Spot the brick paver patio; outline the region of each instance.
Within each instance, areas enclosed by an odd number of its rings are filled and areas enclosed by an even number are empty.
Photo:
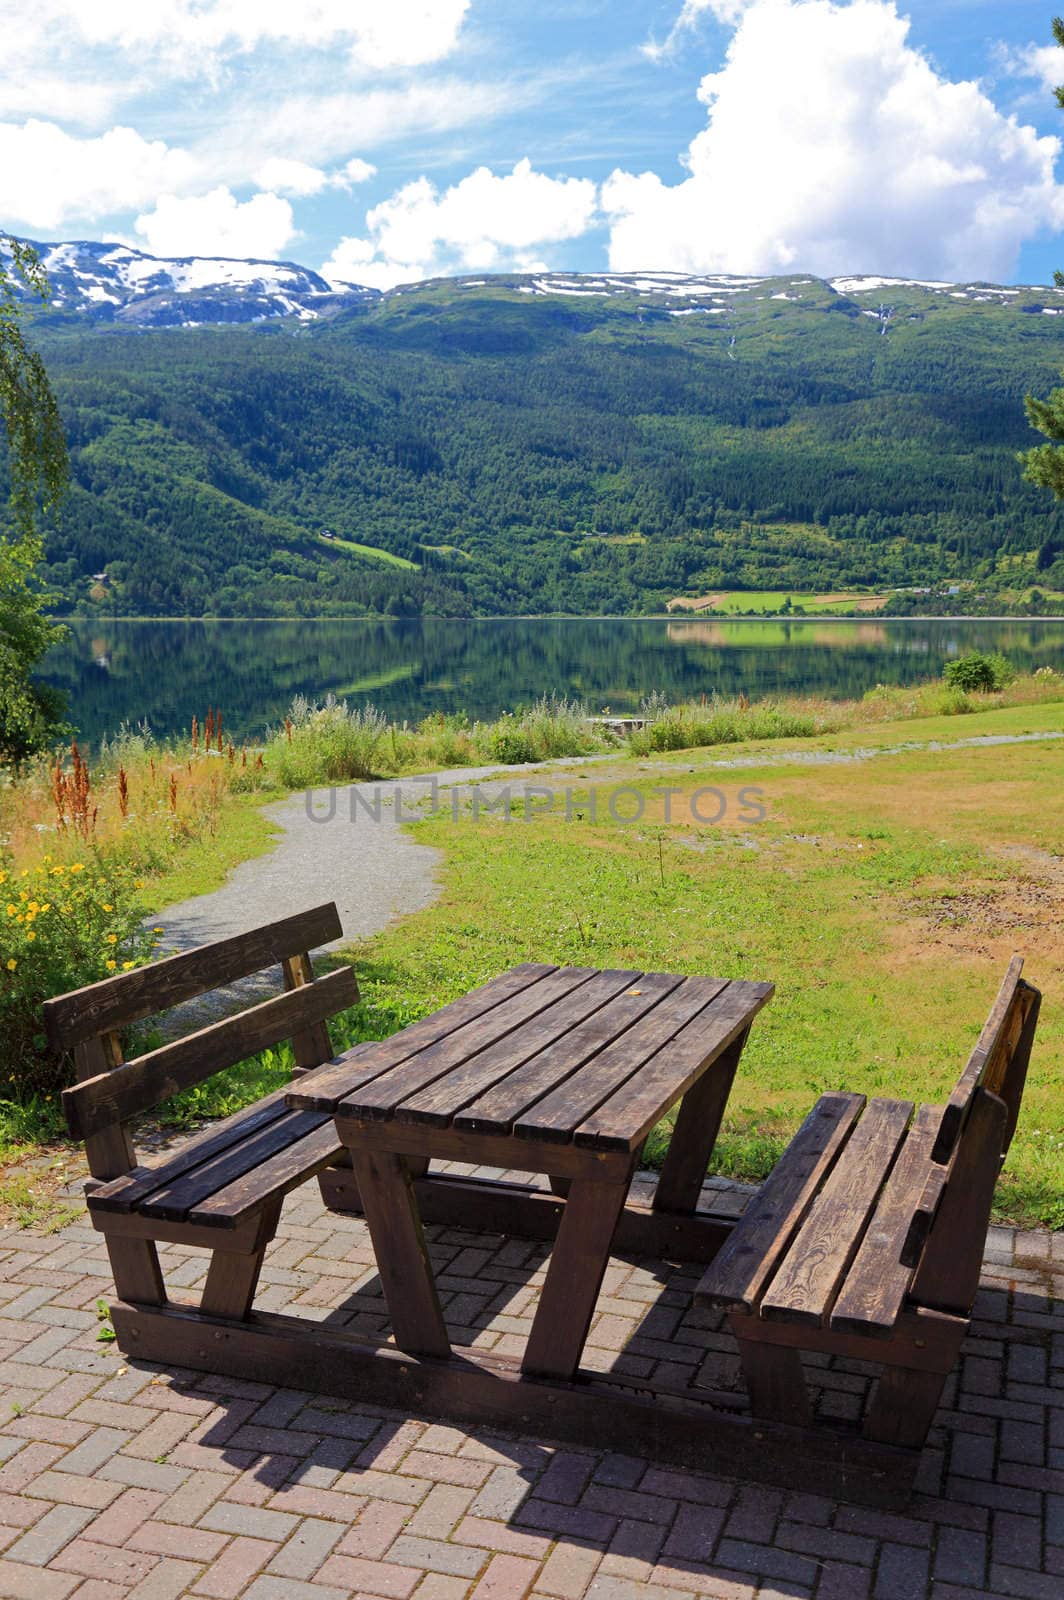
[[[112,1292],[104,1247],[83,1216],[52,1236],[12,1229],[0,1234],[0,1596],[50,1600],[174,1600],[179,1596],[276,1600],[521,1600],[528,1594],[550,1600],[800,1600],[985,1600],[986,1595],[1058,1600],[1064,1595],[1064,1236],[991,1230],[974,1327],[922,1462],[919,1493],[904,1516],[670,1469],[628,1456],[472,1431],[302,1392],[126,1362],[100,1335],[97,1301]],[[734,1350],[713,1316],[689,1307],[695,1273],[651,1261],[612,1260],[590,1340],[588,1363],[688,1382],[694,1368],[709,1387],[736,1387]],[[377,1338],[388,1330],[364,1224],[326,1213],[311,1185],[290,1198],[258,1295],[260,1306],[338,1322]],[[523,1344],[547,1252],[539,1244],[428,1229],[451,1331],[460,1342],[516,1353]],[[824,1363],[815,1374],[821,1410],[850,1416],[868,1379],[856,1363]],[[172,1294],[194,1291],[206,1269],[203,1253],[171,1246],[161,1250]]]

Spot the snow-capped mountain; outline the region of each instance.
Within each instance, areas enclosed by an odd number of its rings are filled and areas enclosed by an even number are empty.
[[[447,297],[483,290],[584,300],[633,299],[675,317],[719,317],[761,301],[793,302],[800,308],[830,309],[849,301],[849,311],[876,318],[884,332],[895,313],[937,303],[985,303],[1052,315],[1064,315],[1064,292],[1048,286],[1014,287],[854,275],[823,279],[801,274],[768,276],[696,275],[665,271],[470,276],[401,285],[383,292],[366,286],[331,283],[312,270],[294,263],[198,257],[158,258],[124,244],[78,241],[36,245],[52,288],[51,312],[60,317],[147,327],[180,327],[286,319],[308,322],[417,293],[443,292]]]
[[[77,241],[35,245],[52,289],[51,310],[60,313],[80,312],[94,320],[146,326],[193,326],[205,324],[249,322],[282,317],[310,321],[350,307],[377,302],[379,291],[355,286],[336,289],[318,274],[295,263],[195,257],[160,259],[123,244]]]

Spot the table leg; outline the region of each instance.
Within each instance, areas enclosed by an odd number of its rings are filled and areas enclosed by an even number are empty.
[[[370,1153],[353,1149],[352,1162],[364,1214],[369,1230],[397,1347],[413,1355],[448,1357],[451,1350],[409,1173],[403,1157],[387,1151]]]
[[[572,1180],[522,1365],[525,1373],[567,1379],[576,1374],[607,1264],[610,1245],[628,1193],[631,1175],[621,1181],[579,1177]]]
[[[749,1033],[748,1027],[700,1077],[683,1098],[653,1200],[655,1211],[689,1213],[695,1212],[708,1165],[731,1090],[740,1057]]]

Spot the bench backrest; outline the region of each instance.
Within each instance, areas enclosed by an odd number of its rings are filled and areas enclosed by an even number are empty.
[[[77,1083],[63,1093],[64,1110],[71,1135],[84,1139],[91,1174],[98,1179],[114,1178],[134,1169],[137,1160],[127,1125],[133,1116],[270,1046],[290,1040],[299,1074],[334,1056],[326,1020],[360,999],[355,973],[347,966],[315,979],[308,952],[343,935],[336,906],[328,904],[238,936],[207,944],[46,1002],[43,1009],[48,1042],[56,1051],[73,1050]],[[123,1059],[119,1032],[130,1025],[280,963],[286,992],[129,1061]]]
[[[1040,993],[1022,980],[1022,957],[1013,958],[979,1039],[942,1113],[930,1157],[927,1180],[905,1246],[902,1262],[915,1267],[909,1298],[919,1306],[966,1315],[974,1300],[997,1179],[1016,1127],[1039,1011]]]

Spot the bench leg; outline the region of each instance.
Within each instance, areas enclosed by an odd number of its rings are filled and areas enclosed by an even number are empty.
[[[406,1158],[387,1151],[366,1152],[352,1151],[353,1168],[398,1349],[413,1355],[447,1357],[451,1349],[424,1237]]]
[[[127,1302],[162,1306],[167,1300],[156,1245],[152,1240],[106,1235],[105,1240],[118,1299]]]
[[[947,1373],[890,1367],[882,1372],[863,1424],[863,1436],[875,1442],[919,1449],[925,1442],[940,1400]]]
[[[747,1336],[743,1325],[757,1319],[733,1315],[730,1321],[737,1338],[742,1369],[753,1417],[800,1426],[811,1426],[812,1414],[799,1351],[787,1346],[771,1345]]]
[[[250,1313],[267,1247],[275,1234],[281,1206],[276,1205],[263,1215],[253,1248],[249,1251],[238,1252],[218,1247],[212,1253],[206,1281],[200,1300],[200,1309],[203,1313],[243,1321]]]
[[[629,1180],[605,1182],[599,1179],[577,1177],[572,1180],[521,1369],[528,1374],[570,1379],[578,1368],[608,1260],[610,1245],[629,1190]]]
[[[707,1169],[730,1093],[739,1061],[749,1033],[747,1028],[704,1073],[688,1091],[681,1103],[652,1203],[655,1211],[689,1213],[696,1211]]]

